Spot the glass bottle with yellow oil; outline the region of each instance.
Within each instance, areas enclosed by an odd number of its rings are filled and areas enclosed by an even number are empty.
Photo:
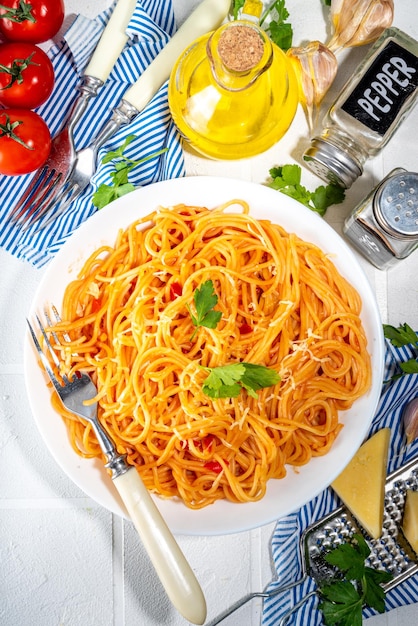
[[[174,121],[180,132],[193,148],[207,157],[218,159],[242,159],[262,153],[281,139],[288,129],[294,117],[298,104],[298,82],[291,63],[283,51],[270,40],[268,36],[258,25],[258,16],[252,5],[259,4],[252,1],[245,4],[241,18],[223,25],[213,32],[199,38],[186,49],[176,63],[170,77],[168,94],[170,110]]]

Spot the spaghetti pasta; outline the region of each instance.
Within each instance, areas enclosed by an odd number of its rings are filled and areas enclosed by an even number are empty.
[[[339,273],[329,258],[318,248],[266,220],[254,220],[245,201],[234,200],[214,209],[182,205],[156,210],[119,233],[114,246],[102,246],[88,258],[76,279],[67,285],[62,304],[62,321],[54,326],[58,336],[68,332],[70,343],[57,348],[70,371],[87,370],[97,385],[98,417],[130,464],[136,466],[147,488],[165,497],[180,497],[189,508],[201,508],[221,498],[240,503],[262,499],[269,479],[285,477],[288,466],[304,466],[312,457],[327,454],[342,427],[338,415],[369,389],[371,382],[371,366],[360,316],[361,302],[358,293]],[[279,372],[279,383],[259,390],[255,399],[244,390],[236,398],[210,398],[201,389],[208,372],[201,367],[214,367],[243,361],[264,365]],[[207,279],[212,281],[218,300],[215,308],[223,314],[215,328],[199,327],[196,333],[191,316],[194,293]],[[101,457],[101,452],[91,427],[64,410],[55,395],[53,405],[65,419],[73,448],[83,457]]]

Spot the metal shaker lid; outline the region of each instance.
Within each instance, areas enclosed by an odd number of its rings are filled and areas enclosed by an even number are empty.
[[[401,172],[387,179],[377,190],[373,202],[373,208],[376,219],[382,227],[391,235],[396,238],[414,238],[418,237],[418,173],[410,172]]]
[[[347,189],[352,185],[363,172],[361,164],[350,156],[347,151],[343,151],[332,143],[321,137],[316,137],[312,139],[310,147],[306,149],[303,158],[309,168],[322,179],[328,182],[336,184]]]

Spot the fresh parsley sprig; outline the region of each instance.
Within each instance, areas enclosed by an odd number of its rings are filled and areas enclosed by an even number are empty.
[[[285,0],[274,0],[262,14],[259,22],[261,27],[265,24],[265,20],[270,16],[271,18],[270,22],[263,28],[268,34],[270,38],[274,43],[285,51],[289,49],[292,45],[293,31],[291,24],[287,22],[289,13],[285,5]],[[232,15],[234,20],[238,20],[241,9],[245,6],[245,0],[234,0],[232,6]]]
[[[133,160],[126,157],[124,153],[129,144],[135,139],[135,135],[129,135],[121,146],[115,150],[109,152],[103,157],[101,163],[106,164],[113,161],[115,171],[110,173],[112,184],[108,185],[104,183],[99,186],[92,198],[93,205],[100,209],[120,197],[134,190],[135,186],[129,182],[128,176],[131,171],[140,164],[158,156],[167,151],[167,147],[138,160]]]
[[[415,348],[418,348],[418,338],[416,332],[407,324],[405,323],[398,326],[397,328],[391,325],[385,324],[383,326],[384,336],[391,342],[393,346],[398,348],[403,346],[410,345]],[[412,358],[400,363],[399,366],[402,372],[402,375],[418,373],[418,356],[416,359]]]
[[[242,389],[246,389],[249,395],[254,398],[257,398],[257,391],[262,388],[272,386],[279,382],[280,378],[277,372],[273,369],[261,365],[245,362],[239,362],[213,368],[207,367],[201,367],[210,373],[204,382],[202,389],[205,394],[212,398],[233,398],[238,397]]]
[[[240,10],[244,7],[245,0],[234,0],[232,6],[232,15],[234,20],[238,20]]]
[[[354,534],[350,541],[342,544],[325,555],[325,560],[330,564],[336,567],[339,571],[334,579],[319,583],[321,601],[318,608],[323,612],[325,625],[342,626],[362,626],[362,606],[366,605],[377,610],[381,614],[385,609],[385,591],[381,585],[392,580],[393,576],[387,572],[366,566],[366,560],[370,553],[370,548],[361,534]]]
[[[213,329],[216,327],[222,316],[222,312],[213,310],[218,301],[218,297],[215,292],[212,280],[208,280],[194,291],[194,302],[196,311],[196,315],[193,314],[189,305],[186,305],[191,317],[194,326],[196,327],[191,338],[191,342],[193,340],[198,330],[201,326]]]
[[[268,186],[281,192],[297,200],[312,210],[318,213],[322,216],[325,215],[327,208],[332,205],[342,203],[345,197],[345,190],[336,184],[320,185],[313,193],[301,184],[301,167],[296,164],[289,164],[272,168],[268,171],[272,179]]]
[[[285,5],[285,0],[276,0],[268,7],[261,17],[260,22],[261,27],[265,21],[267,16],[271,14],[275,16],[265,28],[271,40],[278,46],[286,52],[292,45],[293,35],[293,29],[291,24],[286,21],[289,17],[289,12]]]

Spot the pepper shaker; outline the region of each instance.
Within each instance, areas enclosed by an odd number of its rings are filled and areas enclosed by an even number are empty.
[[[408,171],[402,168],[396,168],[390,172],[354,210],[344,223],[343,232],[357,250],[379,269],[386,269],[394,265],[397,261],[405,258],[418,248],[418,173]]]
[[[322,132],[311,140],[311,144],[305,151],[303,157],[307,166],[326,181],[335,183],[348,189],[363,172],[363,165],[368,158],[374,156],[385,146],[418,99],[418,41],[396,28],[389,28],[381,35],[355,73],[349,80],[324,118]]]

